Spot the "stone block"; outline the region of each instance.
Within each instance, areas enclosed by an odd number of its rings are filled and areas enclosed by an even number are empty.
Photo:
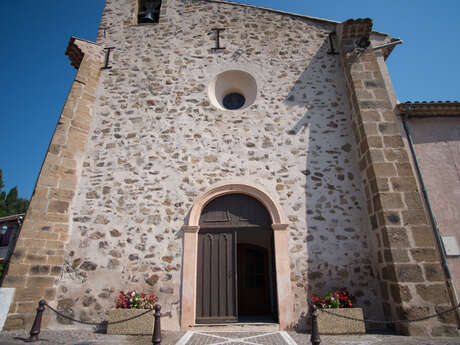
[[[400,225],[401,223],[401,216],[399,211],[387,211],[383,210],[385,211],[377,212],[377,218],[379,226],[391,226]]]
[[[373,148],[381,148],[383,147],[382,138],[381,136],[375,135],[373,136],[367,136],[367,143],[368,149]],[[364,153],[367,150],[363,150]],[[366,142],[366,140],[362,141],[365,142]]]
[[[49,255],[47,259],[47,264],[58,265],[62,265],[64,262],[64,256],[62,255]]]
[[[40,233],[36,232],[32,233],[34,234],[30,234],[25,237],[23,243],[24,247],[29,248],[27,249],[38,248],[42,248],[45,246],[46,242],[46,240],[40,239],[36,239],[38,238]]]
[[[29,270],[30,275],[47,275],[50,271],[50,266],[48,265],[31,265],[30,268],[30,272]]]
[[[449,303],[449,298],[447,290],[444,284],[420,284],[416,286],[416,291],[419,296],[425,301],[435,304],[444,304]]]
[[[21,275],[16,275],[8,274],[5,278],[3,282],[3,287],[14,288],[21,288],[25,286],[26,278],[25,276]]]
[[[371,190],[375,191],[375,192],[379,191],[380,192],[386,192],[390,191],[388,180],[387,178],[377,178],[370,181],[370,186]]]
[[[423,209],[423,202],[418,192],[405,192],[407,193],[403,193],[404,197],[405,205],[406,203],[407,208],[412,209]]]
[[[52,287],[55,283],[56,280],[55,277],[41,276],[29,276],[31,277],[27,277],[26,287],[29,288],[47,288]]]
[[[380,193],[380,200],[382,208],[385,209],[389,210],[396,209],[400,209],[404,207],[400,193]]]
[[[396,276],[397,281],[404,282],[423,282],[424,280],[423,273],[421,268],[419,265],[411,264],[400,264],[402,265],[397,265],[395,266]]]
[[[420,225],[427,224],[427,219],[424,210],[409,210],[407,211],[402,211],[402,213],[403,221],[404,225]]]
[[[70,201],[73,199],[75,192],[72,190],[68,190],[60,188],[51,188],[50,193],[50,198],[53,199],[61,201]]]
[[[64,247],[64,243],[60,241],[56,240],[57,241],[51,240],[47,240],[46,244],[46,248],[53,249],[63,249]]]
[[[405,306],[403,307],[398,307],[396,308],[399,319],[404,320],[412,320],[424,317],[430,315],[430,311],[428,307],[423,307]]]
[[[401,135],[395,135],[393,136],[385,136],[383,137],[383,141],[385,148],[399,148],[404,147],[404,146]]]
[[[394,122],[382,122],[378,124],[378,129],[381,134],[386,136],[391,135],[399,135],[400,133],[400,131],[398,125]]]
[[[23,303],[18,303],[18,305],[16,311],[18,313],[32,313],[36,312],[37,304],[38,303],[30,302],[27,302]]]
[[[389,293],[388,284],[384,281],[380,280],[380,284],[383,300],[388,301],[389,299]]]
[[[376,178],[387,177],[391,177],[396,176],[396,170],[393,164],[391,163],[375,163],[377,164],[373,164],[374,173]]]
[[[405,192],[411,192],[418,191],[418,187],[415,179],[412,175],[411,177],[394,177],[390,179],[394,191]]]
[[[410,250],[411,254],[415,261],[420,262],[438,262],[440,259],[438,254],[436,250],[431,248],[416,248]]]
[[[48,213],[43,216],[43,220],[49,222],[68,223],[69,219],[69,215],[67,214],[49,213]]]
[[[48,207],[48,212],[53,213],[67,213],[68,211],[69,206],[69,202],[65,201],[55,200],[51,200]]]
[[[388,93],[386,89],[382,88],[375,88],[377,89],[373,89],[372,92],[373,95],[376,100],[381,100],[389,102],[388,101]]]
[[[379,112],[374,110],[367,110],[365,111],[361,111],[361,117],[363,122],[380,122],[381,120],[381,116]]]
[[[400,263],[406,263],[410,261],[409,254],[408,256],[408,251],[405,249],[386,249],[384,252],[385,261],[387,262]]]
[[[399,304],[403,302],[409,302],[412,298],[409,287],[398,284],[391,284],[390,291],[391,291],[391,295],[394,301]]]
[[[3,326],[3,331],[9,331],[19,329],[23,329],[25,328],[23,316],[17,314],[15,315],[10,315],[6,320]]]
[[[385,162],[385,159],[382,150],[378,149],[369,149],[368,153],[369,155],[369,162],[378,163]]]
[[[8,273],[9,275],[18,276],[24,275],[29,272],[30,265],[28,264],[15,263],[11,264],[11,262],[8,269]]]
[[[385,227],[382,231],[382,235],[383,243],[386,248],[405,248],[409,247],[409,241],[407,232],[405,228],[399,227]]]
[[[418,323],[401,323],[396,325],[396,329],[400,334],[408,336],[430,337],[429,328],[423,326]]]
[[[27,263],[33,264],[38,263],[42,263],[46,262],[46,256],[42,255],[31,254],[27,254],[25,259],[24,262]],[[29,251],[30,253],[30,248]]]
[[[438,319],[441,323],[448,324],[456,324],[457,320],[455,311],[451,311],[453,312],[446,313],[439,316],[438,315]],[[436,313],[441,313],[452,308],[449,306],[436,306],[435,309]]]
[[[382,277],[384,280],[391,281],[396,281],[396,274],[394,266],[391,264],[389,264],[382,268]]]
[[[459,336],[459,332],[457,326],[438,326],[440,327],[435,327],[432,329],[431,336],[436,337],[457,337]]]
[[[412,227],[411,228],[412,236],[414,240],[417,247],[434,247],[435,245],[433,230],[430,226],[414,226]]]
[[[385,149],[384,152],[385,158],[389,161],[394,161],[399,162],[399,163],[408,161],[408,155],[405,149]],[[401,164],[397,164],[397,168],[398,170],[398,166]]]
[[[414,176],[414,175],[411,164],[409,163],[396,163],[396,165],[398,176],[403,176],[401,177],[408,176]]]
[[[39,288],[35,287],[30,287],[28,288],[17,288],[16,293],[15,300],[22,302],[27,301],[37,301],[43,298],[43,290]]]
[[[423,265],[427,281],[433,282],[440,281],[445,281],[446,279],[444,272],[440,264],[436,264],[425,264]]]

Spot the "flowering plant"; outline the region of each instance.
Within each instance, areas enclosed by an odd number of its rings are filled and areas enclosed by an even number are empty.
[[[353,305],[354,296],[350,295],[346,289],[342,288],[343,289],[337,289],[328,293],[327,295],[323,296],[318,296],[312,293],[311,301],[311,305],[314,305],[319,308],[351,308]]]
[[[142,293],[140,294],[133,290],[126,293],[126,295],[122,290],[116,300],[116,308],[129,309],[153,309],[157,300],[158,300],[157,296],[153,295],[146,295]]]

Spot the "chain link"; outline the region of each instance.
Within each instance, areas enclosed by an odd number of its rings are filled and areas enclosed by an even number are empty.
[[[327,310],[326,309],[318,308],[319,311],[338,317],[355,321],[374,323],[390,324],[399,323],[409,323],[423,321],[432,318],[440,316],[453,311],[459,308],[460,308],[460,304],[456,306],[447,310],[434,314],[419,318],[410,320],[390,320],[392,321],[383,320],[361,319],[337,314]]]
[[[52,307],[45,303],[45,306],[52,311],[58,315],[66,319],[79,323],[88,325],[103,326],[109,325],[118,324],[138,318],[151,312],[155,310],[153,309],[149,309],[146,311],[138,315],[122,320],[110,322],[102,322],[98,323],[92,322],[88,322],[72,318],[58,311]]]

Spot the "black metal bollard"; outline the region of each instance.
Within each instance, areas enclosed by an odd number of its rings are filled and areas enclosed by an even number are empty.
[[[154,319],[155,317],[154,324],[154,328],[152,340],[152,344],[156,345],[160,345],[161,343],[161,322],[160,324],[161,312],[160,314],[161,307],[158,303],[155,306],[155,310]]]
[[[40,300],[39,303],[34,321],[34,322],[30,331],[30,335],[29,339],[26,339],[25,342],[35,342],[40,340],[39,337],[41,329],[41,325],[43,312],[45,308],[46,301],[44,300]]]
[[[317,316],[318,318],[318,314],[317,307],[313,305],[311,308],[311,318],[312,322],[311,327],[311,344],[316,345],[320,345],[321,341],[319,334]]]

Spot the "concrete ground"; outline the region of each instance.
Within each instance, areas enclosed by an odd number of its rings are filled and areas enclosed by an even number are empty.
[[[90,330],[79,330],[43,330],[40,337],[41,341],[34,343],[40,345],[136,345],[152,345],[151,336],[118,336],[95,333]],[[214,337],[217,332],[207,335],[195,334],[187,335],[183,332],[171,332],[164,331],[162,334],[162,340],[161,345],[222,344],[233,345],[242,344],[271,344],[282,345],[279,340],[279,334],[272,333],[254,337],[254,334],[242,334],[242,332],[221,334],[221,338],[212,339],[208,336]],[[368,335],[350,336],[321,336],[321,345],[460,345],[460,337],[452,338],[429,338],[407,337],[391,335],[367,334]],[[0,345],[8,345],[25,344],[24,340],[28,338],[28,332],[6,332],[0,333]],[[282,337],[287,344],[292,345],[307,345],[311,344],[309,334],[297,333],[293,331],[289,331],[287,336]],[[251,335],[253,339],[246,339]],[[239,337],[242,341],[237,341]],[[193,343],[189,341],[193,338]],[[293,342],[289,341],[290,338]]]

